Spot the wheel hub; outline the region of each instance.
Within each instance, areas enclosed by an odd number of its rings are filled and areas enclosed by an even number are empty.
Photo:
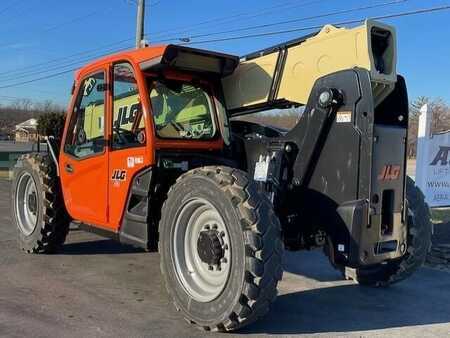
[[[16,188],[15,203],[15,208],[16,218],[20,231],[26,236],[30,236],[36,228],[38,218],[39,204],[36,184],[31,174],[25,171],[19,178]]]
[[[214,205],[202,198],[194,197],[182,207],[176,221],[171,248],[175,270],[180,283],[188,294],[198,302],[209,302],[219,297],[226,285],[231,272],[232,251],[229,232],[222,217]]]
[[[217,265],[221,262],[220,261],[224,256],[224,250],[222,246],[223,244],[218,231],[214,230],[204,230],[199,233],[197,244],[198,255],[202,261],[210,266]]]
[[[36,214],[37,210],[37,199],[36,194],[37,193],[33,192],[32,193],[28,195],[28,205],[27,203],[28,208],[31,213]]]

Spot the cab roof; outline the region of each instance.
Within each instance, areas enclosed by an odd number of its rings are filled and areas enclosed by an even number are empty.
[[[88,64],[76,71],[75,76],[77,80],[83,75],[88,73],[103,66],[120,61],[128,61],[137,65],[143,70],[154,72],[160,72],[168,68],[212,75],[223,77],[232,73],[239,63],[239,57],[232,55],[205,50],[176,45],[156,45],[143,48],[125,51],[106,56]]]

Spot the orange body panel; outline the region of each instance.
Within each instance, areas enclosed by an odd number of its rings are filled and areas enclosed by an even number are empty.
[[[108,75],[107,80],[111,89],[111,70],[114,63],[126,61],[130,63],[134,69],[137,82],[146,130],[146,142],[145,146],[118,150],[110,150],[110,143],[112,132],[112,100],[111,91],[107,91],[105,123],[105,137],[107,145],[103,154],[96,155],[82,160],[78,160],[64,153],[63,146],[60,155],[59,162],[63,194],[67,210],[74,219],[115,232],[119,231],[128,195],[133,178],[140,170],[155,165],[155,151],[160,149],[187,150],[199,150],[208,151],[222,149],[224,143],[221,137],[211,141],[177,140],[163,140],[156,137],[154,129],[149,93],[145,78],[148,74],[141,73],[139,63],[161,56],[165,50],[166,46],[158,46],[129,51],[109,56],[91,63],[75,73],[75,90],[69,108],[62,144],[65,144],[68,126],[74,108],[75,102],[82,80],[88,75],[104,68]],[[126,178],[121,181],[111,179],[116,170],[126,171]],[[189,80],[189,76],[175,72],[169,72],[166,77]],[[73,173],[69,173],[64,169],[68,163],[73,167]]]
[[[70,215],[75,219],[88,223],[107,226],[108,222],[107,208],[108,188],[108,152],[106,151],[101,155],[79,161],[64,154],[60,156],[60,173],[63,189],[65,204]],[[73,173],[69,173],[64,169],[69,164],[73,169]]]

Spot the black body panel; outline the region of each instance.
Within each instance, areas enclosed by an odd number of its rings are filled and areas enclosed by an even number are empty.
[[[156,249],[156,234],[150,234],[151,227],[149,226],[150,222],[150,214],[149,201],[151,194],[151,186],[153,173],[152,168],[148,168],[136,175],[133,179],[128,196],[126,207],[119,234],[120,241],[125,244],[129,244],[146,249]]]
[[[244,140],[248,172],[253,175],[256,166],[260,167],[265,158],[269,162],[266,179],[255,177],[260,183],[261,188],[270,194],[282,223],[287,247],[295,249],[311,245],[307,242],[321,229],[328,234],[333,256],[339,263],[354,267],[374,264],[401,256],[406,245],[406,223],[404,219],[404,195],[407,116],[407,95],[403,79],[399,77],[397,87],[380,107],[375,109],[373,105],[372,88],[369,73],[362,69],[353,69],[330,74],[316,81],[304,113],[297,125],[282,137]],[[335,92],[333,103],[325,107],[319,103],[321,94],[328,90]],[[382,171],[387,170],[386,179],[378,179]]]

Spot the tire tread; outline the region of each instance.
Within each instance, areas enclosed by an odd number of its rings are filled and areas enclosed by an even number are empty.
[[[41,203],[43,216],[41,223],[36,226],[40,229],[40,234],[37,240],[30,246],[26,246],[21,243],[21,249],[28,253],[53,253],[57,251],[64,242],[68,233],[71,220],[65,208],[59,180],[56,173],[56,167],[50,157],[44,154],[36,153],[22,155],[18,160],[14,169],[14,178],[16,178],[18,170],[24,167],[24,162],[27,162],[39,178],[42,189]]]
[[[255,321],[267,313],[270,305],[274,300],[277,294],[277,283],[282,277],[282,270],[281,266],[282,256],[281,227],[269,200],[257,190],[253,182],[248,179],[246,173],[237,169],[219,166],[208,166],[189,171],[178,178],[176,184],[182,184],[188,178],[195,175],[200,175],[212,179],[228,197],[234,206],[240,218],[244,241],[246,257],[245,262],[245,277],[239,301],[228,315],[227,320],[208,326],[192,323],[206,331],[230,331],[235,330]],[[167,214],[167,199],[162,208],[162,215]],[[173,189],[173,185],[168,192],[169,197]],[[160,271],[165,274],[163,266]],[[170,295],[170,290],[167,286],[167,290]],[[260,283],[263,279],[266,283]],[[188,321],[193,322],[188,317]]]

